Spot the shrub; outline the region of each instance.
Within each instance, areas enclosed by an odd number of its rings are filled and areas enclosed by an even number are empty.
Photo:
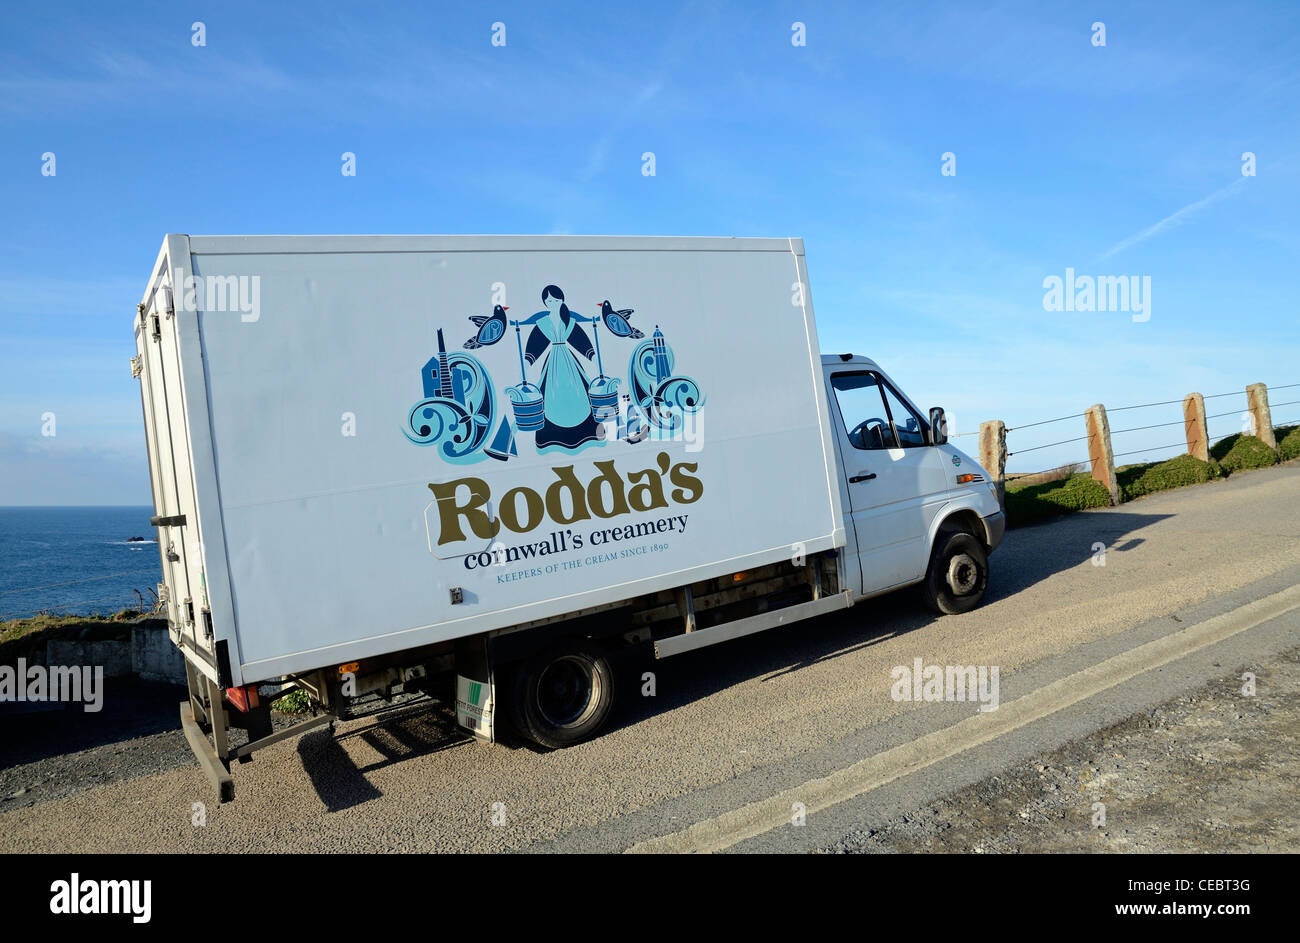
[[[1276,464],[1278,455],[1256,436],[1237,434],[1221,440],[1212,447],[1211,454],[1219,463],[1224,472],[1230,474],[1241,470],[1263,468]]]
[[[1275,430],[1275,436],[1277,440],[1280,460],[1287,461],[1300,457],[1300,426],[1292,426],[1290,427],[1280,427]]]
[[[286,714],[305,713],[309,708],[309,699],[307,693],[299,687],[271,703],[271,710]]]
[[[1241,437],[1241,434],[1234,434],[1214,442],[1209,449],[1211,460],[1221,462],[1234,445],[1235,446]]]
[[[1031,485],[1013,489],[1009,487],[1006,493],[1006,510],[1009,524],[1018,526],[1077,510],[1110,506],[1110,496],[1108,490],[1086,473],[1078,473],[1065,480]]]
[[[1146,494],[1206,482],[1222,476],[1218,463],[1208,463],[1185,453],[1163,462],[1128,466],[1117,470],[1117,476],[1123,500],[1127,501]]]

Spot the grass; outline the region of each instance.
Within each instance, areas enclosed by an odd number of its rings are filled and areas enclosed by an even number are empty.
[[[60,615],[40,614],[31,617],[0,622],[0,664],[14,664],[17,658],[30,656],[43,644],[51,639],[77,638],[83,640],[119,639],[125,637],[128,630],[126,623],[141,615],[136,610],[122,610],[110,616],[92,615]]]
[[[1110,498],[1108,490],[1086,473],[1077,473],[1062,479],[1030,484],[1008,482],[1006,492],[1006,512],[1009,525],[1020,526],[1082,509],[1110,506]]]
[[[1222,477],[1223,472],[1217,462],[1205,462],[1190,455],[1183,454],[1162,462],[1130,465],[1118,468],[1116,473],[1122,501],[1129,501],[1141,496],[1159,491],[1199,484]]]
[[[1243,434],[1236,434],[1217,441],[1210,449],[1211,457],[1217,460],[1224,472],[1230,474],[1238,471],[1268,467],[1277,463],[1277,455],[1259,437]]]

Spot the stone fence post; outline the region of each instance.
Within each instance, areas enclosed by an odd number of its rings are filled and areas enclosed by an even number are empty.
[[[1276,452],[1277,446],[1272,423],[1266,384],[1261,383],[1250,384],[1246,389],[1248,404],[1248,408],[1254,428],[1254,435]]]
[[[1207,423],[1203,396],[1199,393],[1191,393],[1183,400],[1183,409],[1187,450],[1187,454],[1206,462],[1210,460]]]
[[[1091,473],[1092,478],[1106,487],[1110,495],[1112,507],[1120,504],[1120,496],[1114,461],[1114,456],[1108,421],[1104,405],[1098,404],[1089,408],[1085,415]]]
[[[992,477],[1000,506],[1005,510],[1005,468],[1007,455],[1006,442],[1006,427],[1001,420],[981,422],[979,433],[979,460],[981,465]]]

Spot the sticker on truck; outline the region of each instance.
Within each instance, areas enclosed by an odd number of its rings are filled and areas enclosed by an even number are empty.
[[[471,732],[476,738],[493,741],[493,720],[494,708],[491,685],[457,674],[456,716],[458,724]]]

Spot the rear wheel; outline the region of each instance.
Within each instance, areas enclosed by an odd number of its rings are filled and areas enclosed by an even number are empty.
[[[980,605],[987,586],[988,574],[987,554],[981,540],[966,532],[941,532],[937,537],[923,587],[923,595],[928,606],[942,614],[958,614],[967,612]]]
[[[518,732],[539,745],[550,748],[564,748],[595,736],[605,724],[613,707],[614,677],[610,663],[604,655],[583,644],[575,643],[546,651],[517,667],[512,687],[511,714],[514,725]]]

